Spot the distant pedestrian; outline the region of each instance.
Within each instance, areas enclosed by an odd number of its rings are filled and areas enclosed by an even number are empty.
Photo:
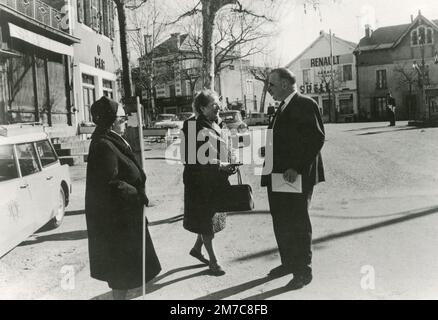
[[[396,122],[396,118],[395,114],[396,110],[396,102],[391,93],[390,91],[387,95],[387,109],[389,121],[390,122],[389,126],[395,126]]]
[[[148,203],[148,199],[145,193],[145,185],[146,177],[142,168],[137,161],[128,143],[122,136],[126,123],[126,119],[123,109],[115,101],[103,97],[91,106],[91,112],[93,121],[97,126],[92,136],[89,152],[86,179],[85,209],[88,237],[90,266],[91,276],[96,279],[106,281],[113,292],[114,299],[126,299],[128,290],[142,286],[143,270],[143,254],[146,249],[146,282],[155,277],[162,270],[147,227],[143,231],[143,209]],[[146,243],[143,243],[143,232],[146,231]]]
[[[227,155],[226,141],[221,136],[221,124],[218,124],[219,118],[220,103],[218,95],[213,90],[204,90],[197,94],[194,100],[194,108],[197,114],[197,118],[192,118],[185,121],[182,129],[183,137],[181,147],[182,160],[184,164],[183,180],[184,186],[184,218],[183,225],[186,230],[198,234],[195,243],[190,252],[191,256],[208,265],[211,273],[217,276],[225,274],[225,272],[218,262],[213,243],[214,235],[225,228],[226,213],[216,212],[218,195],[229,185],[228,177],[236,172],[236,166],[226,163]],[[205,258],[201,251],[203,245],[207,251],[209,259]]]
[[[318,105],[314,100],[297,92],[295,75],[287,69],[279,68],[272,71],[269,76],[269,92],[273,98],[281,103],[268,129],[272,130],[272,140],[268,142],[271,147],[272,153],[266,152],[266,160],[272,164],[272,172],[263,172],[261,184],[268,189],[268,199],[273,222],[274,232],[277,242],[281,261],[281,265],[271,270],[267,276],[274,278],[293,273],[293,278],[286,286],[292,290],[299,289],[312,282],[312,269],[311,265],[312,257],[311,245],[312,241],[312,229],[308,211],[314,187],[318,183],[325,180],[322,160],[320,152],[325,140],[325,132]],[[272,187],[272,173],[279,173],[287,183],[294,183],[301,174],[302,193],[291,193],[279,192]]]

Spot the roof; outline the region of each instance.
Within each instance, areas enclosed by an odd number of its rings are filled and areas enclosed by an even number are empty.
[[[182,34],[178,36],[171,35],[168,39],[164,41],[160,44],[155,47],[154,50],[157,54],[161,54],[174,53],[180,51],[182,45],[187,38],[189,34]]]
[[[330,34],[328,34],[324,32],[322,32],[318,38],[314,41],[295,58],[285,66],[288,68],[297,61],[309,50],[317,43],[322,39],[324,38],[330,41]],[[352,47],[352,53],[355,47],[356,49],[357,44],[353,42],[345,40],[334,35],[334,34],[332,35],[333,41],[339,42],[348,46]]]
[[[389,26],[382,27],[377,29],[372,33],[370,37],[365,37],[361,39],[357,48],[362,51],[384,49],[392,48],[400,42],[411,28],[421,19],[435,27],[438,25],[438,20],[428,20],[420,14],[414,21],[408,24]]]

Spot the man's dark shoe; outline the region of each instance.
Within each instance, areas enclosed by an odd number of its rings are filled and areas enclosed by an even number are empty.
[[[209,265],[209,260],[204,257],[201,252],[196,251],[198,250],[193,249],[190,251],[190,255],[197,259],[203,263],[207,265]]]
[[[312,280],[312,278],[313,278],[311,274],[307,275],[294,275],[293,279],[288,283],[285,287],[290,290],[298,290],[309,284]]]
[[[278,278],[288,274],[294,273],[290,267],[282,265],[279,266],[273,269],[269,272],[267,276],[271,278]]]

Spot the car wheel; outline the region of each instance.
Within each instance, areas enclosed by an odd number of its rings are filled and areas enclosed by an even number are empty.
[[[59,192],[58,195],[58,201],[55,216],[53,217],[49,223],[51,228],[57,228],[61,225],[65,215],[65,194],[63,188],[61,187]]]

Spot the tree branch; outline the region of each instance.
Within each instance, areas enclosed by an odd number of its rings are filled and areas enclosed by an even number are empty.
[[[193,16],[199,14],[197,13],[202,13],[202,10],[198,8],[200,6],[201,2],[201,0],[198,1],[198,2],[193,9],[186,12],[178,17],[176,20],[166,23],[166,25],[172,25],[187,17]]]

